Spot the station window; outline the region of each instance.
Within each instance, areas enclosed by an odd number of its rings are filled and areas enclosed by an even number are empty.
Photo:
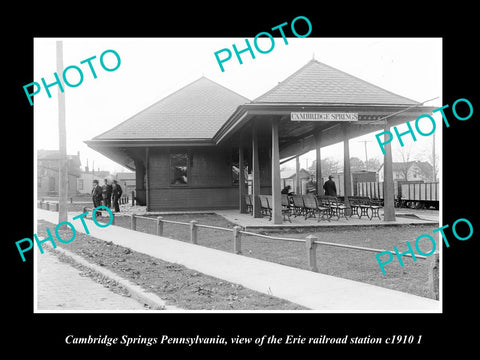
[[[170,184],[175,185],[184,185],[188,184],[188,176],[189,156],[187,152],[180,153],[170,153]]]

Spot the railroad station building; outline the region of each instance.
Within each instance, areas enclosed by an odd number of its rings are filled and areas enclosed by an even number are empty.
[[[272,195],[272,223],[282,224],[280,164],[316,149],[316,179],[322,179],[320,155],[322,147],[343,142],[344,154],[344,190],[346,204],[351,193],[349,139],[370,133],[388,130],[393,126],[416,119],[419,115],[430,113],[435,108],[423,106],[418,102],[393,93],[316,60],[312,60],[276,86],[254,100],[250,100],[204,77],[197,80],[171,94],[107,131],[85,142],[92,148],[122,165],[136,172],[136,195],[138,203],[146,205],[148,211],[230,209],[245,211],[244,197],[247,191],[246,180],[249,175],[253,180],[252,195]],[[391,145],[386,144],[384,158],[384,220],[389,221],[395,220]],[[260,201],[254,201],[254,216],[260,217]],[[322,183],[317,181],[317,194],[323,194]]]

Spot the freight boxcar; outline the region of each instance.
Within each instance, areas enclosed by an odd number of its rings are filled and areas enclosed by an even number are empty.
[[[417,208],[417,209],[433,207],[438,210],[439,208],[439,182],[429,182],[425,183],[404,181],[400,182],[394,181],[395,205],[397,207],[402,207]],[[383,182],[362,182],[356,184],[356,196],[367,196],[373,199],[382,200],[383,202]]]

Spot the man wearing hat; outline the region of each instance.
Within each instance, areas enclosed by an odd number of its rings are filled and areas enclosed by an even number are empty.
[[[329,180],[328,180],[324,183],[323,187],[325,191],[325,195],[328,196],[337,196],[337,192],[335,182],[332,180],[333,176],[331,175],[329,175]]]
[[[93,184],[91,195],[92,193],[92,199],[94,207],[95,208],[101,205],[102,203],[102,189],[99,185],[99,184],[98,180],[93,180],[92,186]],[[101,212],[97,210],[96,215],[101,215]]]
[[[117,180],[113,180],[112,191],[112,195],[114,208],[115,212],[119,212],[120,211],[119,204],[119,200],[122,194],[122,190],[121,186],[117,183]]]

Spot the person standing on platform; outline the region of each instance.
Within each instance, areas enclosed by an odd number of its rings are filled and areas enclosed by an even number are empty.
[[[309,181],[306,184],[306,190],[307,194],[311,194],[315,195],[316,193],[316,185],[314,181],[313,182],[313,177],[310,177]]]
[[[101,203],[102,201],[102,189],[99,185],[99,184],[98,180],[93,180],[92,186],[93,185],[91,194],[94,207],[95,208],[102,205]],[[98,211],[96,212],[96,216],[100,215],[101,217],[101,213],[102,212]]]
[[[333,176],[331,175],[329,175],[329,180],[328,180],[324,183],[323,187],[325,191],[325,195],[328,196],[337,196],[337,192],[335,182],[332,180]]]
[[[119,200],[123,192],[121,187],[117,182],[117,180],[113,180],[112,191],[112,196],[114,208],[115,213],[116,212],[120,212],[119,204]]]
[[[108,179],[104,179],[104,184],[102,187],[102,195],[105,207],[111,208],[112,187],[112,185],[108,183]]]

